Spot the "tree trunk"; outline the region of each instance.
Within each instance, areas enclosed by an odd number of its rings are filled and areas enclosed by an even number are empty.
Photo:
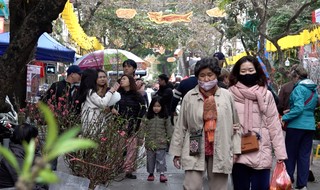
[[[10,34],[10,43],[8,48],[2,57],[0,57],[0,84],[1,88],[0,95],[0,113],[6,108],[4,102],[6,95],[10,95],[14,93],[16,88],[20,88],[15,92],[20,96],[25,96],[26,83],[25,82],[25,71],[26,65],[34,55],[34,50],[37,44],[39,37],[45,32],[52,33],[52,26],[51,22],[56,19],[63,10],[67,0],[30,0],[26,1],[16,0],[11,0],[9,5],[11,29]],[[20,97],[21,100],[20,104],[26,100]],[[16,79],[21,79],[24,78],[24,81],[19,81]],[[19,83],[19,87],[15,85]]]

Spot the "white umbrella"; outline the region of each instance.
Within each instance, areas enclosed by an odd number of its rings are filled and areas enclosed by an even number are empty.
[[[100,50],[87,54],[83,56],[74,63],[83,69],[90,68],[103,68],[106,70],[116,70],[117,64],[117,63],[120,64],[127,59],[131,59],[135,61],[137,63],[138,69],[143,69],[145,61],[141,59],[141,58],[130,52],[125,50],[117,49],[107,49],[103,50]]]

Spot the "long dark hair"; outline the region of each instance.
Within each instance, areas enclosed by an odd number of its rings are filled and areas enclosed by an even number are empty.
[[[257,83],[260,86],[265,86],[267,82],[267,80],[263,70],[260,63],[259,63],[258,59],[252,56],[248,55],[249,56],[244,56],[237,61],[232,70],[229,77],[229,86],[231,86],[235,85],[238,81],[238,80],[240,73],[240,68],[243,63],[247,62],[251,62],[254,66],[257,73],[258,78]]]
[[[148,109],[147,115],[147,119],[151,119],[155,117],[156,113],[153,110],[153,108],[156,102],[158,102],[159,103],[161,107],[161,111],[157,114],[159,117],[160,118],[168,118],[167,108],[166,110],[165,106],[165,102],[163,102],[162,98],[159,96],[154,96],[151,101],[150,105]]]
[[[9,139],[15,144],[19,144],[21,145],[23,141],[26,141],[28,143],[32,140],[30,139],[36,138],[38,135],[38,130],[35,126],[25,123],[23,123],[23,124],[15,126],[14,129],[14,131],[12,137]]]
[[[137,93],[137,86],[135,82],[135,79],[131,76],[125,74],[121,76],[120,80],[120,82],[122,78],[126,76],[129,80],[129,82],[130,90],[128,91],[132,91]],[[124,90],[120,85],[119,92],[125,91]]]
[[[86,69],[83,73],[81,79],[81,81],[79,91],[79,105],[80,105],[85,101],[90,89],[92,90],[91,94],[97,91],[97,83],[96,83],[98,76],[98,71],[94,69]]]

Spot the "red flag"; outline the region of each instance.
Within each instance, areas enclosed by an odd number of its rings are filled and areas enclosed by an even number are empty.
[[[41,66],[40,73],[40,78],[43,78],[44,77],[45,69],[45,63],[39,61],[35,61],[34,64],[34,65]]]

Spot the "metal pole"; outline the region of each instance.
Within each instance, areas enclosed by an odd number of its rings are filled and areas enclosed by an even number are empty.
[[[116,49],[117,52],[116,55],[117,60],[116,58],[117,62],[116,60],[117,75],[117,81],[119,78],[119,57],[118,52],[119,54],[118,49]]]

